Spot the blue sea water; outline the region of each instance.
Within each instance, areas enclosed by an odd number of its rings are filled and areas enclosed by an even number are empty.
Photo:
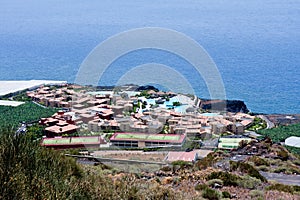
[[[205,48],[216,64],[223,79],[228,99],[239,99],[244,100],[251,111],[269,113],[300,113],[300,0],[281,1],[277,0],[254,0],[250,1],[232,0],[187,0],[183,1],[175,0],[170,1],[164,0],[115,1],[105,0],[42,0],[0,0],[0,80],[15,80],[48,79],[74,81],[80,65],[84,59],[94,47],[112,35],[134,28],[147,27],[160,27],[172,29],[183,33],[194,39]],[[175,55],[157,50],[146,49],[134,52],[120,58],[109,67],[100,84],[111,85],[115,84],[126,71],[135,66],[151,62],[161,63],[179,69],[186,69],[182,73],[191,83],[199,97],[210,97],[205,83],[201,77],[196,75],[189,63]]]

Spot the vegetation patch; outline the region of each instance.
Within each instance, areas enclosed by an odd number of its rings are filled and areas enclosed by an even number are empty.
[[[212,189],[208,187],[204,189],[202,193],[202,197],[205,198],[206,198],[210,200],[217,200],[221,199],[222,195],[219,191]]]
[[[225,187],[226,186],[238,186],[238,182],[236,182],[240,179],[242,179],[238,176],[228,172],[224,172],[220,171],[221,172],[213,172],[209,175],[207,176],[207,180],[217,179],[221,179],[223,182]]]
[[[255,166],[270,166],[270,164],[267,160],[257,156],[253,156],[249,158],[248,161],[253,162]]]
[[[209,187],[205,184],[198,184],[195,186],[195,190],[200,191],[204,190]]]
[[[273,142],[284,142],[286,138],[290,137],[291,136],[296,136],[300,137],[300,123],[296,124],[294,124],[286,126],[280,126],[276,128],[269,129],[259,130],[258,133],[271,138]]]
[[[223,186],[224,183],[223,182],[221,179],[211,179],[213,180],[209,180],[207,183],[208,186],[213,187],[216,185]]]
[[[248,128],[246,129],[248,130],[253,131],[262,130],[260,129],[265,129],[267,126],[266,122],[260,118],[256,117],[255,117],[253,122],[251,126]]]
[[[226,152],[222,151],[216,151],[218,152],[214,152],[210,153],[204,158],[200,160],[195,163],[195,168],[202,170],[207,168],[209,167],[213,167],[214,164],[219,160],[227,156]]]
[[[251,199],[263,200],[264,196],[264,192],[260,190],[252,190],[251,189],[250,194]]]
[[[222,197],[225,198],[231,198],[231,194],[227,191],[223,191],[222,193]]]
[[[289,185],[279,184],[281,183],[275,183],[277,184],[273,184],[267,187],[266,189],[269,190],[275,190],[284,192],[291,193],[291,195],[294,191],[294,187]]]
[[[259,187],[257,186],[260,186],[262,182],[258,179],[250,176],[248,175],[244,176],[242,176],[240,180],[239,178],[237,181],[238,185],[239,186],[243,188],[250,189],[255,189]]]
[[[0,106],[0,128],[5,129],[3,128],[10,129],[12,126],[14,129],[18,129],[19,123],[26,122],[33,122],[37,121],[41,118],[46,117],[48,117],[54,114],[57,110],[53,108],[44,108],[35,104],[31,102],[26,102],[26,103],[16,107],[6,106]]]
[[[247,173],[248,175],[258,179],[264,182],[267,182],[266,178],[261,175],[253,166],[247,163],[243,162],[238,162],[230,161],[230,170],[233,171],[238,171],[236,170],[243,172],[243,173]]]
[[[192,163],[185,161],[179,160],[177,161],[173,161],[172,164],[174,166],[178,165],[178,167],[179,165],[181,169],[189,167],[193,166],[192,165]]]

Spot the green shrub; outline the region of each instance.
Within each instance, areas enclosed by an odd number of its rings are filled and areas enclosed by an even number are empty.
[[[229,192],[225,191],[222,192],[222,197],[225,198],[231,198],[231,194]]]
[[[204,189],[202,193],[202,197],[206,198],[210,200],[217,200],[221,199],[222,195],[219,191],[209,188],[205,188],[207,189]]]
[[[295,192],[300,192],[300,186],[296,185],[294,185],[293,188]]]
[[[240,177],[236,175],[232,174],[228,172],[224,172],[220,171],[221,172],[213,172],[209,175],[208,175],[207,179],[209,180],[216,179],[221,179],[223,182],[225,187],[226,186],[238,186],[238,182],[237,182]]]
[[[265,172],[269,171],[270,168],[264,165],[260,166],[259,166],[256,168],[260,171],[264,171]]]
[[[209,153],[206,157],[196,162],[195,167],[201,170],[201,169],[205,169],[209,167],[212,167],[214,163],[215,164],[217,162],[217,158],[215,157],[214,153]]]
[[[179,102],[173,102],[173,106],[180,106],[182,104]]]
[[[300,166],[300,159],[297,159],[293,161],[294,164],[298,166]]]
[[[15,135],[11,133],[4,134],[3,131],[0,137],[0,199],[54,199],[59,197],[64,200],[72,190],[70,185],[68,184],[72,178],[79,180],[83,177],[83,172],[74,159],[66,157],[60,152],[40,147],[37,142],[32,142],[30,137],[22,135]]]
[[[173,161],[172,164],[174,166],[178,165],[179,167],[180,165],[180,168],[190,167],[193,165],[191,163],[186,161],[179,160],[177,161]]]
[[[266,166],[270,166],[270,163],[264,159],[257,156],[252,156],[249,160],[249,161],[254,163],[254,165],[259,166],[265,165]]]
[[[201,191],[209,187],[205,184],[198,184],[195,186],[195,190]]]
[[[279,167],[275,169],[272,171],[275,173],[283,173],[287,170],[286,169],[285,167]]]
[[[260,190],[251,190],[249,194],[250,194],[251,199],[263,199],[264,195],[264,192]]]
[[[256,189],[261,183],[261,181],[260,180],[255,178],[248,175],[242,177],[240,177],[242,178],[237,180],[238,186],[248,189]]]
[[[212,187],[216,184],[218,184],[222,186],[223,186],[224,183],[223,182],[221,179],[211,179],[213,180],[209,180],[207,183],[208,186]]]
[[[281,150],[277,151],[277,156],[283,161],[287,161],[289,157],[288,152],[286,150],[280,149]]]
[[[294,193],[294,194],[299,195],[300,195],[300,186],[296,185],[291,186],[293,187]]]
[[[268,190],[275,190],[289,193],[293,193],[294,191],[294,190],[293,186],[286,185],[278,183],[271,185],[266,188]]]
[[[172,171],[172,168],[169,166],[163,166],[160,170],[165,172]]]
[[[249,164],[244,162],[240,162],[230,161],[230,170],[232,171],[236,171],[238,170],[244,173],[247,173],[248,175],[258,179],[264,182],[267,182],[266,178],[261,175],[253,166]]]

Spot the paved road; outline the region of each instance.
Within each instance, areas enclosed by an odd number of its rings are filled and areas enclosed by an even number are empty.
[[[274,123],[271,122],[266,116],[262,115],[258,115],[258,117],[264,120],[265,122],[266,120],[267,125],[267,129],[270,129],[275,127]]]
[[[289,175],[274,173],[264,172],[260,171],[260,174],[264,176],[268,181],[271,180],[273,180],[283,184],[290,185],[296,185],[300,186],[300,175]]]

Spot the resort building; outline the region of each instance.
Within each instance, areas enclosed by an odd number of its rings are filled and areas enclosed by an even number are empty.
[[[43,138],[41,142],[41,145],[47,147],[49,147],[57,149],[76,148],[84,148],[82,147],[91,148],[99,148],[101,144],[106,144],[106,142],[99,136],[88,136],[84,137],[63,137],[47,138]]]
[[[140,148],[147,147],[168,146],[182,146],[185,141],[185,137],[184,135],[164,134],[154,134],[134,133],[116,133],[110,138],[110,142],[111,142],[113,146],[127,148],[135,148],[139,147]]]
[[[69,135],[77,132],[77,130],[79,127],[75,125],[63,122],[61,123],[57,123],[56,125],[45,128],[45,133],[47,137],[53,137],[58,136]]]
[[[223,149],[234,149],[238,148],[241,141],[244,141],[248,143],[249,142],[253,140],[253,139],[243,136],[237,135],[234,135],[230,136],[225,136],[220,138],[219,141],[218,148]]]

